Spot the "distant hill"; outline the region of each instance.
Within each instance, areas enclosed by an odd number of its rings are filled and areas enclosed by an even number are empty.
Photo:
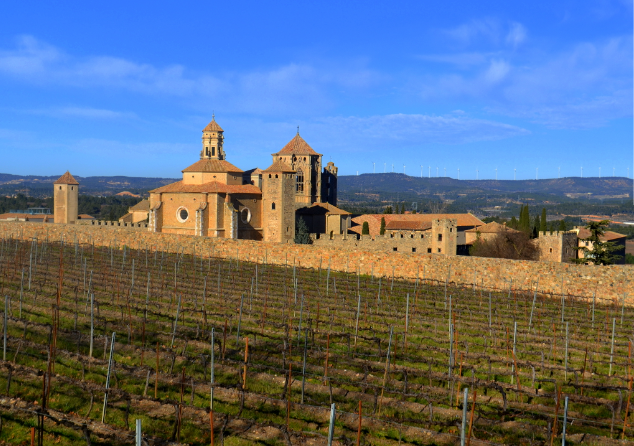
[[[528,180],[459,180],[447,177],[431,178],[414,177],[396,173],[383,173],[379,174],[364,174],[357,176],[339,176],[338,181],[339,195],[357,194],[392,194],[399,193],[404,194],[427,195],[441,194],[448,195],[487,193],[494,194],[530,193],[563,196],[570,194],[574,195],[583,194],[593,196],[616,196],[629,194],[631,196],[633,184],[633,180],[621,177],[591,178],[570,177],[558,179]]]
[[[81,193],[95,195],[113,195],[124,191],[128,191],[137,194],[141,194],[158,187],[177,181],[179,179],[114,176],[103,176],[83,177],[74,175],[81,187]],[[51,176],[23,176],[0,173],[0,193],[5,194],[12,194],[19,192],[32,196],[47,196],[52,194],[52,185],[62,174]]]
[[[423,178],[394,173],[379,173],[354,176],[340,176],[338,180],[339,197],[343,199],[354,196],[358,199],[367,195],[368,200],[377,199],[381,196],[399,194],[420,196],[441,194],[447,197],[465,195],[529,193],[561,196],[581,194],[588,197],[621,196],[632,193],[633,180],[621,177],[591,178],[572,177],[557,179],[529,180],[459,180],[447,177],[433,178]],[[86,177],[74,176],[80,183],[82,193],[96,195],[111,195],[126,191],[138,194],[143,194],[150,190],[179,180],[180,179],[115,176],[100,176]],[[34,196],[51,196],[53,182],[62,174],[51,176],[24,176],[0,173],[0,194],[11,194],[19,192]]]

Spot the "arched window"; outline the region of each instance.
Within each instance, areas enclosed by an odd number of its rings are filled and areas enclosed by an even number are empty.
[[[296,175],[296,192],[303,192],[304,190],[304,177],[303,172],[300,167],[297,172]]]
[[[276,208],[276,206],[274,202],[272,202],[271,207],[272,210],[275,210]]]

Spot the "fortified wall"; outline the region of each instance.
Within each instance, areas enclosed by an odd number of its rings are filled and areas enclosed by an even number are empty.
[[[384,278],[427,279],[470,287],[475,283],[480,287],[492,290],[508,290],[511,285],[514,290],[535,290],[536,281],[539,293],[561,294],[590,297],[596,292],[597,299],[621,299],[625,296],[627,304],[634,305],[634,266],[625,265],[611,266],[580,265],[554,262],[518,261],[421,253],[385,252],[371,252],[362,248],[343,250],[339,247],[269,243],[246,240],[233,240],[155,233],[134,228],[92,225],[72,225],[17,222],[0,222],[0,238],[19,238],[25,240],[36,237],[40,240],[58,241],[62,239],[94,244],[98,246],[108,246],[115,242],[121,246],[125,245],[134,249],[147,249],[186,253],[247,261],[280,265],[296,265],[308,268],[330,268],[337,271],[366,274]]]
[[[310,234],[314,246],[353,252],[359,250],[373,252],[392,252],[411,253],[444,254],[456,255],[457,243],[458,236],[456,219],[434,219],[430,230],[425,231],[392,230],[386,231],[384,235],[372,235],[347,234],[332,236],[325,234]]]

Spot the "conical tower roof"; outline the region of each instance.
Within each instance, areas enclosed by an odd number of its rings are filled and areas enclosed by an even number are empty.
[[[320,155],[319,153],[315,152],[305,140],[297,133],[293,139],[288,143],[277,153],[272,155],[290,154],[303,155]]]
[[[75,185],[79,185],[79,184],[75,178],[71,175],[69,171],[66,172],[66,173],[62,175],[59,179],[54,182],[54,184],[62,184]]]
[[[217,131],[222,132],[224,131],[215,120],[215,115],[212,115],[212,120],[203,130],[203,132],[213,131]]]

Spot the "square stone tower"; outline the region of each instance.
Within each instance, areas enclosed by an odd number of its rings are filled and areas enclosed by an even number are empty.
[[[68,171],[54,182],[54,219],[55,223],[74,224],[78,219],[78,196],[79,184],[75,178]]]
[[[295,236],[295,212],[296,208],[295,199],[295,172],[290,166],[277,159],[270,167],[263,171],[262,180],[262,209],[264,232],[264,241],[285,243],[292,242]]]
[[[432,253],[437,254],[452,255],[456,255],[457,249],[457,219],[449,219],[446,218],[442,219],[434,219],[432,222]]]

